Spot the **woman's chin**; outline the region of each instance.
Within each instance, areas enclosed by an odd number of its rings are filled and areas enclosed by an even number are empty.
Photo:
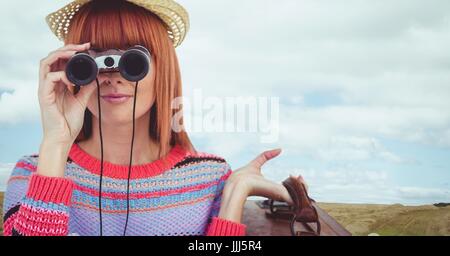
[[[132,114],[127,111],[124,113],[102,113],[102,123],[113,126],[120,126],[130,124],[132,123]]]

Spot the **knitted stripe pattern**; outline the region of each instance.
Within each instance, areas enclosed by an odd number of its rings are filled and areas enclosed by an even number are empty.
[[[130,212],[127,235],[138,236],[172,236],[195,235],[224,236],[244,236],[247,227],[243,224],[234,222],[218,217],[224,185],[232,171],[227,162],[222,158],[211,154],[201,153],[192,154],[175,145],[166,156],[151,163],[132,166],[129,198]],[[65,178],[48,177],[37,174],[38,155],[25,156],[18,161],[9,178],[3,207],[4,235],[39,236],[64,236],[68,235],[91,236],[99,235],[99,201],[100,161],[83,150],[75,143],[71,148],[65,170]],[[123,234],[127,208],[127,184],[128,166],[104,162],[104,172],[102,184],[102,209],[103,235],[116,236]]]

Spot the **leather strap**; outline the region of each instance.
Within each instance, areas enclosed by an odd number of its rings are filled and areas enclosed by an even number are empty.
[[[301,235],[320,235],[320,226],[319,217],[316,208],[312,205],[313,200],[309,196],[306,189],[304,184],[301,181],[294,177],[290,177],[282,183],[286,188],[294,203],[293,215],[291,221],[291,231],[292,235],[296,236]],[[295,223],[300,222],[306,227],[312,231],[310,232],[295,232]],[[315,223],[317,227],[315,231],[308,223]]]

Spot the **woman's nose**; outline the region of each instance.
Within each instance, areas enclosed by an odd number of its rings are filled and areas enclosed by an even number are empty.
[[[104,82],[106,85],[117,84],[122,84],[121,76],[120,73],[116,72],[114,73],[106,73],[100,74],[101,78]]]

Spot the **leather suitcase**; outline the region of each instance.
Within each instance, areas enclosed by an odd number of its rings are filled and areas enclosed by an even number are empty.
[[[270,209],[268,200],[247,200],[244,210],[243,217],[243,222],[247,227],[247,236],[292,236],[290,225],[290,214],[285,211],[281,210],[273,212]],[[316,208],[318,214],[321,227],[320,236],[351,236],[351,233],[347,230],[323,210],[314,202],[313,204]],[[307,224],[295,223],[295,231],[310,231],[315,228],[316,224]],[[279,203],[278,205],[280,209],[288,207],[287,205],[283,205],[283,203]]]

